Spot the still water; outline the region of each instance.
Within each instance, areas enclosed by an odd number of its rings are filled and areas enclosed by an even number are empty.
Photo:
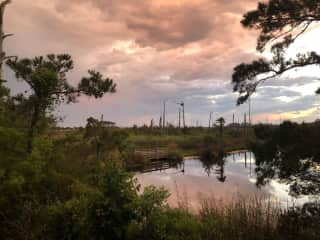
[[[187,201],[191,208],[199,208],[200,200],[204,198],[215,198],[224,201],[228,201],[233,199],[238,196],[247,197],[264,197],[275,201],[284,206],[300,205],[308,201],[312,201],[311,197],[305,196],[301,196],[298,198],[291,197],[289,194],[289,185],[278,180],[272,180],[266,185],[259,188],[256,186],[255,163],[254,155],[250,152],[228,154],[222,164],[209,164],[202,161],[196,157],[187,158],[180,164],[171,167],[168,163],[154,164],[151,166],[147,166],[139,172],[136,176],[142,187],[151,185],[162,186],[170,191],[170,196],[168,202],[171,206],[176,206],[180,200]]]

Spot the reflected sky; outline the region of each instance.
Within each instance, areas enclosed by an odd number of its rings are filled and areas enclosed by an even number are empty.
[[[142,187],[150,185],[163,186],[169,190],[171,195],[168,201],[170,205],[177,206],[177,202],[187,200],[189,204],[192,208],[197,208],[201,199],[211,197],[224,201],[228,201],[233,199],[238,196],[247,197],[264,197],[275,201],[284,206],[300,205],[312,199],[308,196],[301,196],[298,198],[291,197],[289,194],[289,185],[278,180],[271,180],[267,185],[260,188],[256,188],[255,162],[254,155],[250,152],[246,153],[239,153],[228,155],[225,159],[224,171],[225,181],[221,182],[218,178],[221,173],[221,166],[213,165],[209,172],[200,160],[195,158],[183,160],[183,163],[174,168],[171,168],[137,174],[137,178]]]

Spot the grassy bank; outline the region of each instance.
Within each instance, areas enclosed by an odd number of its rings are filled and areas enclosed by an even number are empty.
[[[164,148],[169,151],[168,158],[175,160],[188,156],[201,156],[209,154],[214,155],[222,150],[226,152],[242,149],[249,149],[250,144],[255,140],[253,129],[249,128],[242,128],[238,129],[229,127],[224,128],[222,136],[219,127],[215,128],[196,128],[178,129],[174,128],[164,129],[151,129],[147,128],[133,129],[128,129],[124,130],[128,133],[128,142],[131,147],[131,151],[135,149],[149,149]],[[144,164],[149,161],[142,156],[134,156],[133,152],[131,152],[128,159],[129,164],[137,166],[138,165]]]
[[[159,146],[162,147],[176,146],[184,155],[199,155],[202,148],[210,146],[215,147],[223,143],[226,151],[230,151],[240,149],[244,149],[249,147],[249,143],[254,140],[254,134],[252,128],[241,128],[239,129],[227,127],[223,130],[222,138],[218,128],[202,128],[188,128],[184,130],[175,128],[163,129],[128,129],[129,135],[129,141],[134,144],[137,148],[142,147],[150,147],[150,148]]]
[[[224,127],[222,135],[218,127],[209,129],[200,127],[196,128],[188,128],[184,129],[172,128],[163,129],[143,127],[141,128],[108,128],[97,130],[93,136],[88,137],[87,129],[66,129],[53,131],[50,135],[50,139],[57,140],[67,138],[72,139],[74,145],[78,144],[81,145],[81,152],[85,152],[86,147],[88,152],[94,153],[94,145],[100,148],[100,157],[105,157],[109,155],[110,149],[116,148],[120,150],[122,157],[127,164],[132,165],[139,165],[147,163],[149,160],[134,154],[135,150],[140,149],[148,149],[165,148],[168,152],[168,156],[174,160],[180,159],[186,156],[201,156],[204,152],[213,151],[219,151],[222,147],[225,152],[242,149],[248,149],[250,145],[255,139],[253,128],[240,128]],[[79,153],[79,149],[74,152],[75,156]],[[85,155],[81,154],[77,157],[81,158]],[[68,150],[72,153],[72,149]]]
[[[137,132],[133,129],[115,129],[93,130],[89,129],[70,132],[63,136],[54,137],[40,136],[35,139],[33,153],[27,157],[24,148],[25,136],[18,131],[2,129],[1,153],[1,157],[0,188],[0,236],[4,239],[30,240],[37,239],[58,240],[62,239],[97,240],[105,239],[124,240],[152,239],[157,240],[175,240],[258,239],[316,239],[319,235],[319,212],[316,207],[311,206],[311,210],[305,209],[283,210],[271,205],[266,205],[264,200],[237,199],[232,203],[227,205],[211,199],[203,201],[201,209],[198,214],[191,213],[185,205],[173,209],[166,204],[169,194],[165,189],[150,187],[141,190],[133,175],[125,170],[126,161],[131,158],[128,149],[145,145],[136,138],[145,139],[150,133]],[[173,142],[183,150],[183,144],[196,144],[194,136],[202,136],[196,139],[205,147],[219,144],[218,132],[214,129],[207,132],[203,129],[193,129],[194,132],[177,134],[176,139],[188,137],[181,142]],[[235,134],[227,129],[222,140],[227,141],[229,134]],[[240,137],[236,137],[237,141],[244,140]],[[158,138],[163,139],[160,132]]]
[[[238,197],[227,203],[211,198],[202,200],[200,210],[198,214],[190,214],[185,206],[181,207],[175,210],[179,212],[184,212],[183,219],[181,224],[185,223],[184,236],[180,238],[172,238],[175,239],[202,239],[206,240],[221,239],[235,240],[244,239],[248,240],[289,239],[317,239],[320,233],[320,229],[315,226],[320,223],[320,219],[317,215],[320,210],[319,205],[315,204],[306,205],[302,208],[295,208],[288,209],[280,208],[277,204],[267,199],[252,197]]]

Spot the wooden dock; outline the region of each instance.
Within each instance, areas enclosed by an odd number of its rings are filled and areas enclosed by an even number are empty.
[[[240,154],[250,152],[250,150],[246,149],[241,149],[243,150],[239,150],[227,152],[227,154],[231,155],[234,154]]]
[[[139,148],[134,150],[134,154],[141,157],[145,160],[150,160],[152,161],[168,159],[169,153],[169,149],[164,147],[159,147],[155,148]],[[250,152],[250,150],[246,149],[242,149],[240,150],[227,152],[228,155],[245,153],[248,152]],[[199,158],[199,156],[193,156],[188,158]],[[184,157],[187,158],[189,157]]]
[[[134,154],[142,157],[146,160],[156,160],[167,159],[169,154],[169,152],[168,148],[142,148],[134,150]]]

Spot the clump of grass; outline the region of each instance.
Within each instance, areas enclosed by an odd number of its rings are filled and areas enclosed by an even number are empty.
[[[201,223],[201,237],[208,240],[213,239],[217,240],[221,239],[236,240],[242,239],[249,240],[265,240],[269,239],[274,240],[281,239],[290,240],[296,240],[300,239],[309,240],[319,239],[320,233],[320,203],[309,203],[305,204],[301,207],[290,207],[285,208],[281,207],[280,203],[261,197],[243,197],[239,196],[229,201],[223,201],[212,198],[202,199],[198,216]]]
[[[182,151],[180,150],[179,149],[177,145],[175,144],[172,144],[168,145],[168,150],[167,159],[174,162],[180,162],[182,161],[184,156],[183,155]]]
[[[267,200],[263,198],[253,197],[245,198],[240,196],[230,201],[226,202],[212,198],[201,200],[201,205],[199,213],[203,228],[202,232],[204,240],[205,239],[270,239],[277,235],[277,225],[279,217],[283,214],[285,210],[281,209],[278,204],[274,204],[271,200]]]

